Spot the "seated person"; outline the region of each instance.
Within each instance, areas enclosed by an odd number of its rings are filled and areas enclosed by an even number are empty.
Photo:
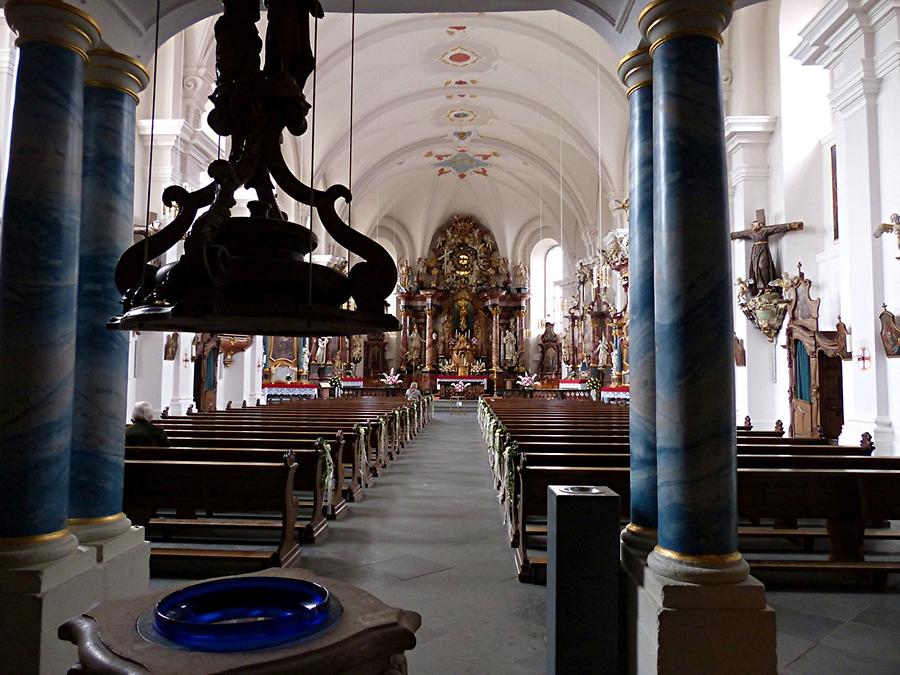
[[[417,382],[412,382],[406,392],[406,396],[407,400],[411,401],[420,400],[422,396],[421,392],[418,388]]]
[[[136,446],[171,447],[171,443],[164,429],[152,423],[153,415],[153,409],[150,403],[145,401],[141,401],[135,404],[132,413],[132,424],[126,427],[125,446]]]

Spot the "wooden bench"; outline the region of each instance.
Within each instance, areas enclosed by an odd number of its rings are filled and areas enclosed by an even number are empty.
[[[188,511],[239,512],[247,514],[280,514],[279,543],[274,551],[257,547],[252,549],[181,547],[176,548],[152,547],[152,556],[157,559],[198,559],[252,562],[265,566],[290,567],[302,555],[296,531],[297,509],[293,493],[297,465],[293,453],[286,453],[281,463],[268,463],[126,459],[125,466],[123,510],[135,524],[146,525],[162,510]]]

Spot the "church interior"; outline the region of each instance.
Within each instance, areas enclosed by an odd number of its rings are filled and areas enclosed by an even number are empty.
[[[0,14],[0,673],[62,673],[579,674],[900,673],[900,20],[898,0],[4,0]]]

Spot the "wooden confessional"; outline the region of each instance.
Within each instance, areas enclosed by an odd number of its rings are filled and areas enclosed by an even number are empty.
[[[198,412],[216,411],[218,373],[219,339],[215,334],[201,333],[195,339],[199,338],[194,361],[194,399],[198,407]]]
[[[811,282],[801,271],[797,285],[791,289],[788,310],[789,319],[786,330],[786,345],[790,376],[789,392],[791,416],[790,433],[791,437],[838,439],[844,423],[842,385],[842,361],[851,358],[846,346],[847,329],[840,320],[835,331],[819,331],[819,308],[821,299],[811,299]]]

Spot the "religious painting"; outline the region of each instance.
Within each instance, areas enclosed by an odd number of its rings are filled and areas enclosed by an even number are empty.
[[[165,340],[164,353],[164,360],[171,361],[175,360],[178,352],[180,341],[180,333],[176,332],[172,332]]]
[[[900,358],[900,323],[895,315],[888,310],[886,305],[883,305],[883,310],[879,316],[879,319],[882,327],[880,334],[885,353],[888,358]]]
[[[291,337],[276,337],[270,338],[271,348],[269,352],[270,359],[275,360],[283,359],[286,360],[296,360],[297,352],[297,338]]]

